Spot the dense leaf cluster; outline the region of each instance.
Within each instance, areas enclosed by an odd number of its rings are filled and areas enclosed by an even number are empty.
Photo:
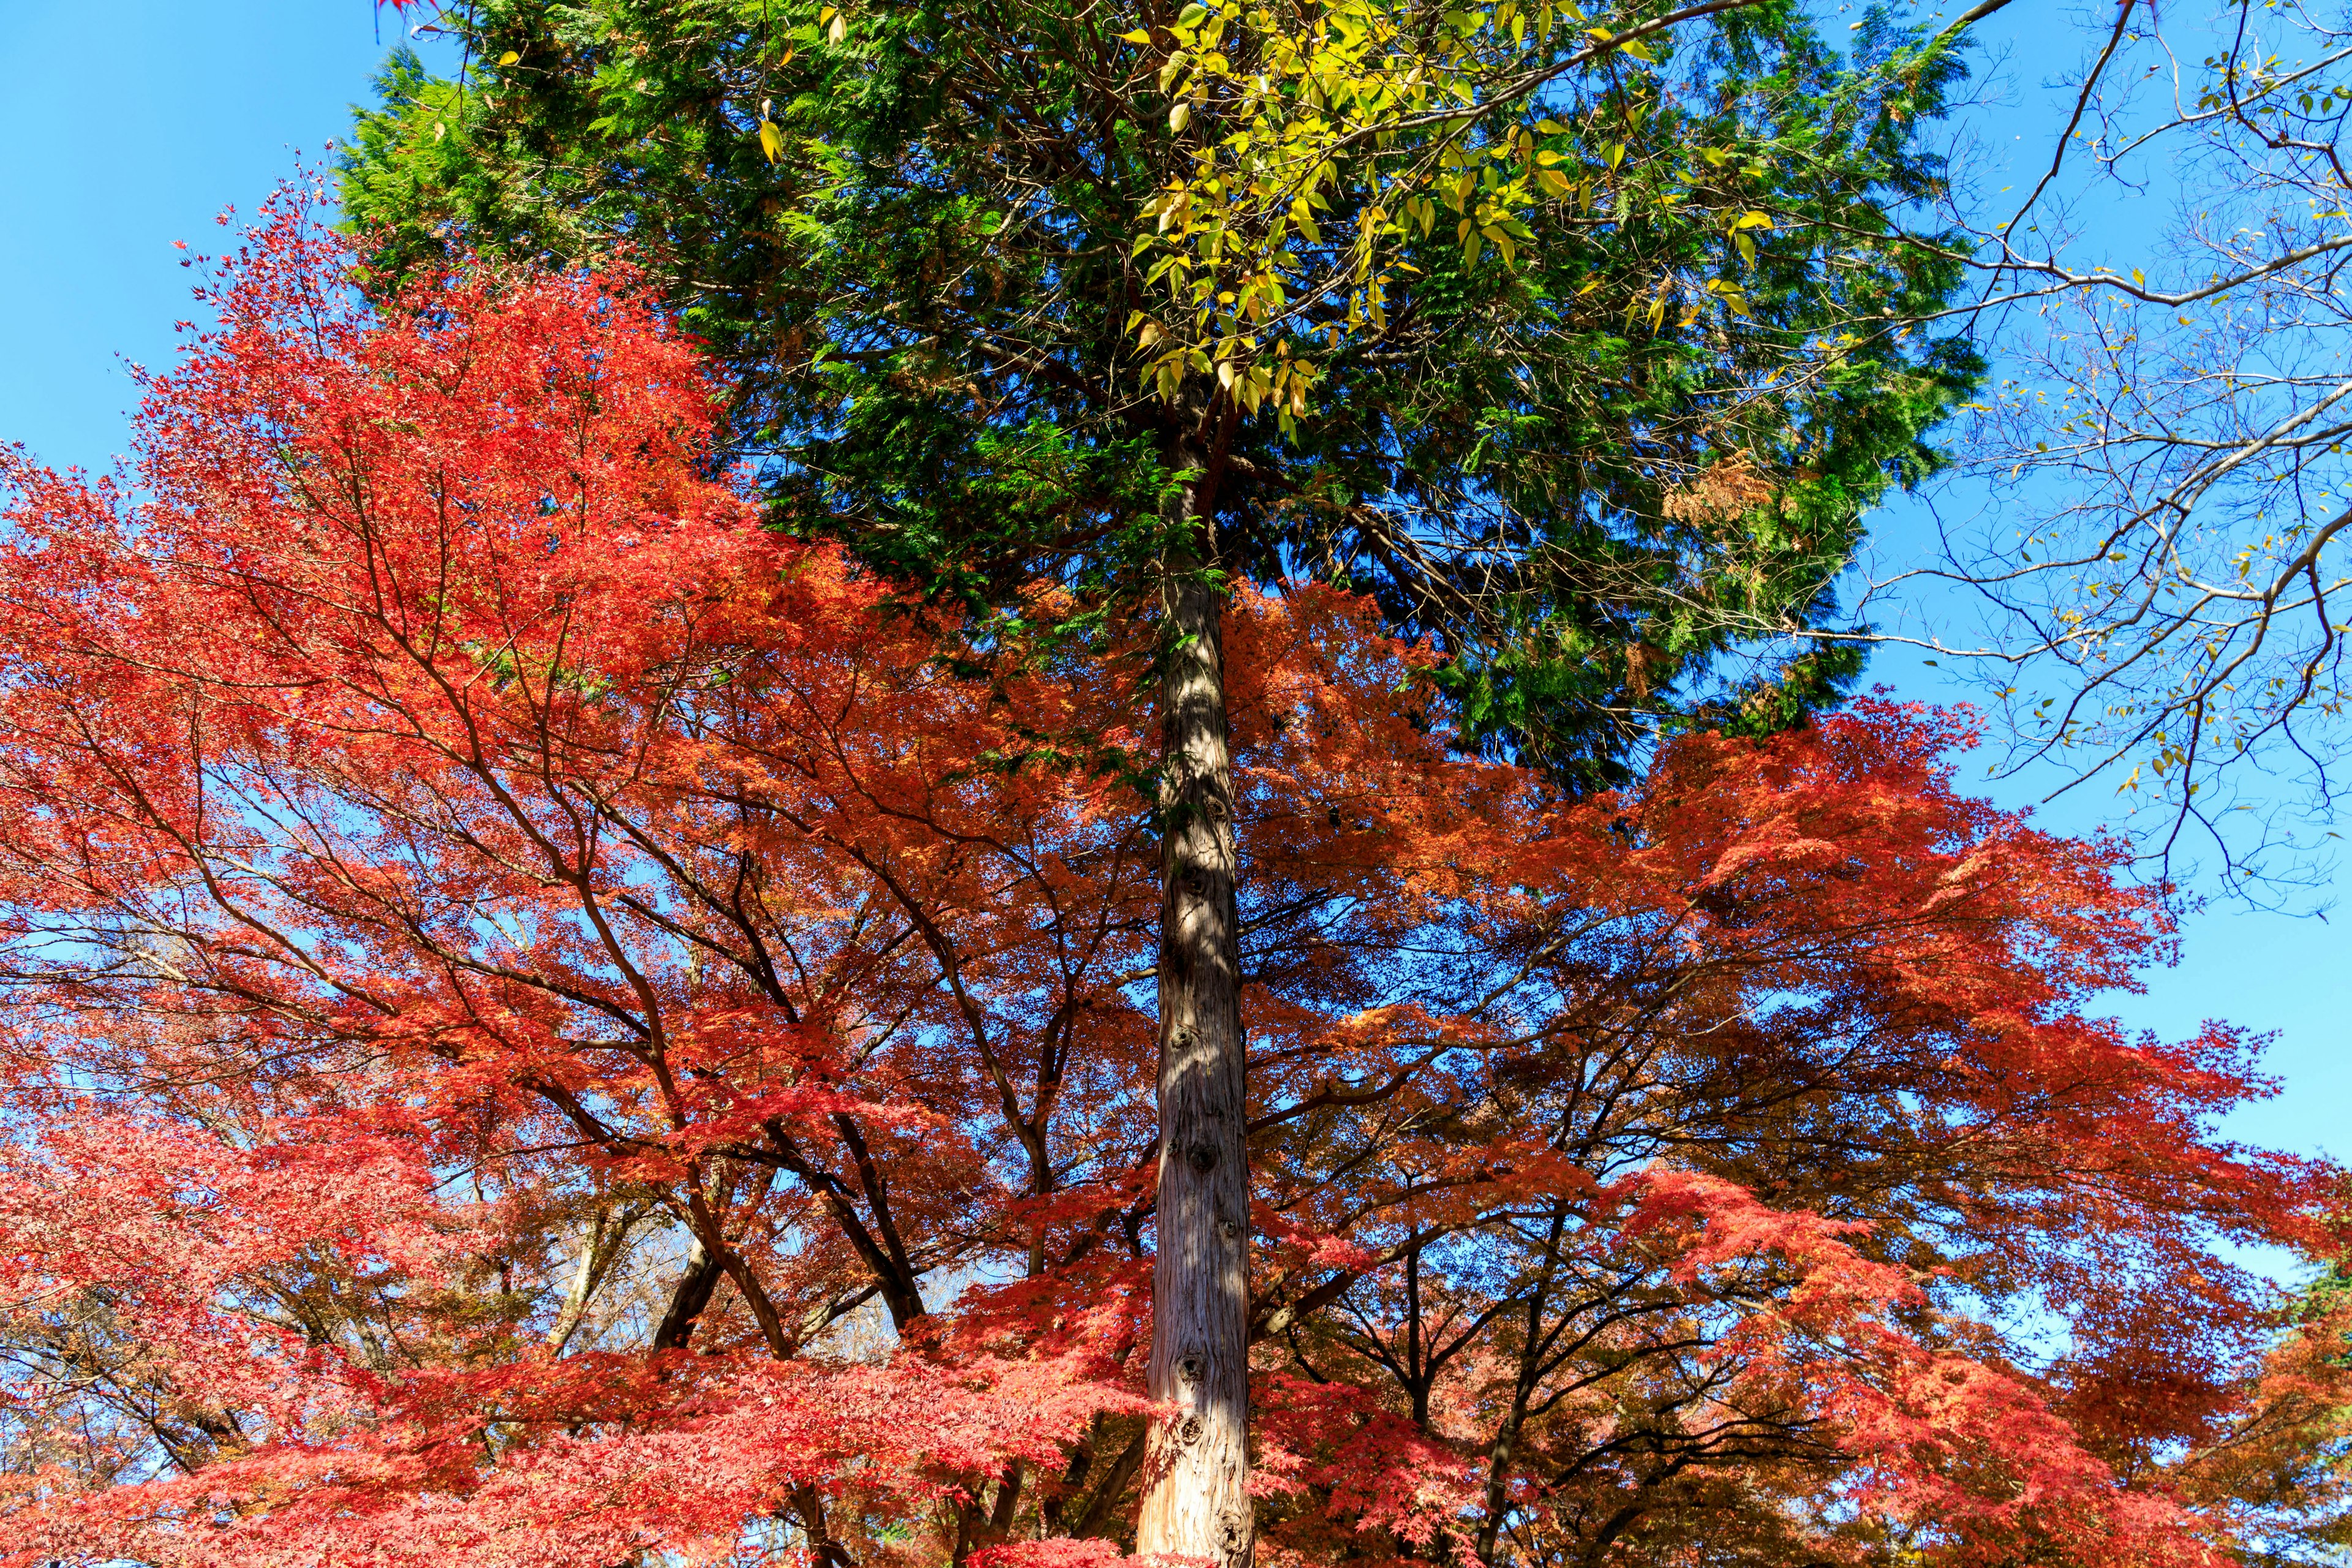
[[[1258,349],[1313,366],[1313,409],[1295,422],[1245,410],[1205,374],[1163,397],[1135,331],[1165,303],[1149,275],[1154,201],[1232,126],[1212,95],[1174,131],[1159,61],[1172,8],[933,1],[823,8],[796,0],[483,0],[453,16],[468,64],[455,82],[396,59],[344,163],[344,200],[388,277],[468,248],[570,265],[627,255],[726,366],[729,451],[757,463],[778,525],[848,540],[861,559],[975,606],[1003,610],[1045,578],[1076,596],[1055,614],[1083,629],[1132,598],[1162,542],[1161,498],[1177,474],[1194,471],[1219,569],[1265,581],[1311,576],[1374,595],[1394,631],[1433,637],[1470,731],[1587,784],[1615,778],[1662,719],[1696,713],[1762,730],[1793,721],[1852,677],[1850,656],[1730,661],[1837,616],[1832,584],[1885,488],[1934,467],[1927,435],[1973,383],[1969,352],[1896,326],[1944,302],[1955,276],[1942,248],[1903,226],[1942,177],[1918,137],[1957,70],[1952,55],[1871,25],[1853,62],[1831,53],[1795,6],[1759,3],[1684,26],[1656,67],[1616,53],[1459,126],[1400,132],[1333,178],[1312,225],[1278,241],[1290,299],[1256,324]],[[1521,211],[1515,253],[1458,244],[1451,214],[1405,247],[1382,310],[1369,315],[1340,284],[1380,168],[1423,153],[1465,164],[1521,146],[1542,162],[1549,195]],[[1566,24],[1522,39],[1532,69],[1590,42]]]

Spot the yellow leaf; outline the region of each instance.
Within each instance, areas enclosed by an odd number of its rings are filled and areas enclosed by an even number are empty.
[[[1189,101],[1181,101],[1170,111],[1169,125],[1171,132],[1181,132],[1189,121],[1191,111],[1191,105]]]
[[[847,29],[845,17],[836,12],[832,16],[826,35],[829,41],[837,45],[845,39]]]
[[[513,65],[519,61],[520,58],[519,52],[512,50],[507,50],[499,57],[497,63],[499,67],[503,68]]]
[[[759,129],[759,139],[761,149],[768,161],[772,164],[780,161],[783,149],[783,142],[779,129],[771,121],[763,120]]]

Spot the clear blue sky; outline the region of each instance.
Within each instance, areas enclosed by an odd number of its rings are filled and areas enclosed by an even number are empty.
[[[120,358],[168,364],[174,321],[189,314],[189,274],[178,268],[174,239],[202,245],[218,236],[212,219],[230,204],[244,212],[348,126],[350,104],[369,99],[368,79],[403,27],[395,12],[383,12],[382,46],[368,0],[0,0],[0,440],[24,443],[49,462],[101,465],[121,446],[130,392]]]
[[[49,463],[103,468],[121,447],[131,392],[121,362],[169,363],[174,321],[189,313],[188,284],[173,241],[206,242],[224,206],[246,211],[346,130],[350,104],[368,99],[367,80],[403,25],[387,10],[379,31],[368,0],[0,0],[0,440],[22,442]],[[2352,1159],[2352,1054],[2343,1049],[2352,997],[2352,899],[2334,923],[2220,908],[2189,921],[2181,965],[2150,976],[2146,996],[2114,998],[2112,1008],[2132,1025],[2179,1035],[2215,1016],[2281,1034],[2272,1059],[2286,1092],[2233,1121],[2231,1131],[2250,1140]],[[2021,62],[2053,58],[2035,32],[2057,26],[2042,5],[2027,3],[1995,19]],[[2012,66],[2009,108],[2021,137],[2043,120],[2037,82]],[[1937,697],[1936,672],[1889,658],[1879,673],[1913,695]],[[2087,799],[2045,815],[2053,826],[2076,828],[2095,821],[2099,802]]]

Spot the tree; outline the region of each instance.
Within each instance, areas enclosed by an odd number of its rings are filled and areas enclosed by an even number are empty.
[[[1200,221],[1162,211],[1171,180],[1244,132],[1216,89],[1289,14],[1234,21],[1231,55],[1192,95],[1172,94],[1171,16],[947,6],[860,15],[791,6],[501,3],[441,18],[465,37],[473,77],[445,83],[396,58],[346,158],[342,196],[388,275],[463,247],[577,263],[626,247],[728,367],[730,448],[763,464],[780,523],[848,539],[863,558],[994,607],[1050,575],[1084,593],[1154,595],[1167,476],[1202,468],[1194,498],[1223,569],[1266,580],[1303,571],[1376,593],[1400,633],[1433,637],[1475,720],[1571,777],[1603,783],[1643,737],[1639,721],[1718,695],[1696,685],[1714,657],[1818,615],[1863,512],[1892,479],[1933,467],[1920,438],[1972,384],[1964,351],[1864,326],[1941,304],[1958,266],[1888,216],[1937,190],[1940,168],[1916,142],[1958,68],[1948,40],[1923,47],[1873,24],[1851,68],[1783,10],[1743,5],[1636,51],[1586,58],[1592,32],[1649,27],[1636,14],[1544,29],[1509,5],[1454,16],[1523,41],[1511,62],[1555,74],[1443,135],[1405,133],[1324,187],[1315,220],[1284,237],[1287,302],[1260,301],[1262,352],[1313,365],[1314,417],[1290,432],[1216,384],[1155,397],[1138,336],[1192,342],[1133,245]],[[1330,287],[1353,276],[1351,242],[1399,161],[1437,157],[1483,190],[1478,163],[1515,168],[1534,144],[1543,199],[1515,195],[1511,258],[1485,240],[1474,264],[1449,226],[1398,252],[1416,271],[1374,324]],[[1474,60],[1445,79],[1466,89],[1507,68]],[[1165,127],[1176,97],[1203,100],[1175,133]],[[1133,21],[1164,41],[1139,47],[1117,30]]]
[[[474,268],[367,304],[345,285],[347,257],[282,203],[214,300],[223,325],[146,390],[134,475],[97,482],[12,458],[0,582],[0,962],[12,1557],[188,1564],[705,1560],[772,1547],[810,1563],[1083,1563],[1141,1544],[1128,1514],[1147,1465],[1149,1279],[1159,1223],[1154,846],[1123,800],[1122,758],[1046,754],[1077,732],[1135,748],[1119,666],[1066,647],[967,673],[839,548],[767,531],[748,482],[711,464],[719,397],[689,346],[629,284]],[[2189,1507],[2158,1460],[2236,1418],[2271,1331],[2295,1314],[2218,1248],[2332,1246],[2336,1172],[2215,1141],[2210,1120],[2263,1088],[2241,1036],[2132,1039],[2078,1008],[2164,944],[2161,908],[2116,879],[2117,847],[2053,838],[1951,790],[1963,722],[1877,702],[1778,737],[1683,736],[1636,788],[1579,798],[1455,743],[1427,648],[1381,636],[1378,606],[1330,585],[1239,586],[1227,622],[1250,1060],[1248,1350],[1257,1375],[1263,1550],[1286,1561],[2212,1563],[2229,1516]]]
[[[2294,1327],[2273,1348],[2242,1411],[2207,1443],[2178,1458],[2175,1470],[2187,1495],[2229,1514],[2242,1560],[2262,1565],[2337,1563],[2352,1541],[2352,1496],[2347,1487],[2347,1415],[2343,1384],[2347,1338],[2344,1272],[2340,1265],[2323,1273],[2307,1289]]]
[[[1824,618],[1862,511],[1894,477],[1930,466],[1920,437],[1970,384],[1966,354],[1852,326],[1940,304],[1954,271],[1887,215],[1934,186],[1910,128],[1936,108],[1952,60],[1874,36],[1887,69],[1847,70],[1784,5],[1407,7],[725,4],[495,2],[455,16],[479,79],[438,84],[397,65],[345,168],[344,198],[388,276],[462,246],[575,265],[626,248],[730,366],[733,449],[763,463],[776,526],[848,542],[861,560],[1011,621],[1021,647],[1035,583],[1056,584],[1049,619],[1080,637],[1140,611],[1160,626],[1151,685],[1161,738],[1145,797],[1161,826],[1162,1248],[1155,1394],[1206,1415],[1206,1435],[1168,1468],[1165,1549],[1235,1563],[1246,1558],[1242,1020],[1237,1012],[1234,813],[1220,621],[1228,581],[1317,575],[1373,594],[1397,632],[1434,637],[1470,736],[1548,762],[1566,782],[1621,780],[1657,720],[1706,699],[1751,723],[1782,722],[1836,689],[1853,662],[1815,657],[1716,690],[1704,672],[1743,643]]]
[[[2343,679],[2344,411],[2351,343],[2340,286],[2351,244],[2342,140],[2352,41],[2337,16],[2306,6],[2239,4],[2166,12],[2126,0],[2082,41],[2082,60],[2053,106],[2063,132],[2021,172],[2015,195],[1986,197],[1954,223],[1970,232],[1977,298],[1966,303],[2002,374],[1969,432],[1969,474],[1996,498],[1982,528],[1948,528],[1941,561],[1906,561],[1881,589],[1891,599],[1921,574],[1960,588],[1965,610],[1940,614],[1927,643],[1948,668],[1975,668],[2009,719],[2016,764],[2040,763],[2059,791],[2105,774],[2147,818],[2149,849],[2170,875],[2201,841],[2232,886],[2297,876],[2296,807],[2331,813]]]

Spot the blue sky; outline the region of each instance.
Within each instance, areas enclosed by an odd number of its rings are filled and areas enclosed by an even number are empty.
[[[99,466],[121,446],[130,391],[120,359],[168,363],[174,320],[189,315],[189,274],[177,266],[173,240],[212,245],[215,216],[231,204],[244,212],[348,125],[350,104],[369,99],[368,79],[402,26],[387,9],[380,46],[369,0],[4,0],[0,14],[0,439],[24,443],[47,461]]]
[[[0,0],[0,440],[24,443],[48,463],[103,468],[121,447],[132,393],[122,362],[169,363],[174,321],[191,310],[174,240],[205,246],[225,206],[248,213],[278,180],[323,157],[403,24],[387,10],[379,28],[368,0]],[[2352,1057],[2342,1048],[2352,1002],[2352,906],[2333,922],[2218,906],[2188,920],[2180,965],[2151,975],[2147,995],[2113,997],[2110,1008],[2131,1025],[2179,1036],[2214,1017],[2281,1035],[2271,1059],[2285,1092],[2234,1119],[2230,1131],[2247,1140],[2352,1159]],[[2041,34],[2064,25],[2030,0],[1996,18],[1990,42],[2021,63],[2053,58]],[[2041,83],[2013,62],[1997,89],[1993,112],[2022,146],[2044,120]],[[1877,672],[1910,696],[1956,697],[1915,660],[1887,658]],[[2086,795],[2043,813],[2050,825],[2074,831],[2097,823],[2103,803]],[[2005,803],[2030,798],[2028,786],[1998,790]],[[1885,525],[1898,534],[1909,521],[1899,510]]]

